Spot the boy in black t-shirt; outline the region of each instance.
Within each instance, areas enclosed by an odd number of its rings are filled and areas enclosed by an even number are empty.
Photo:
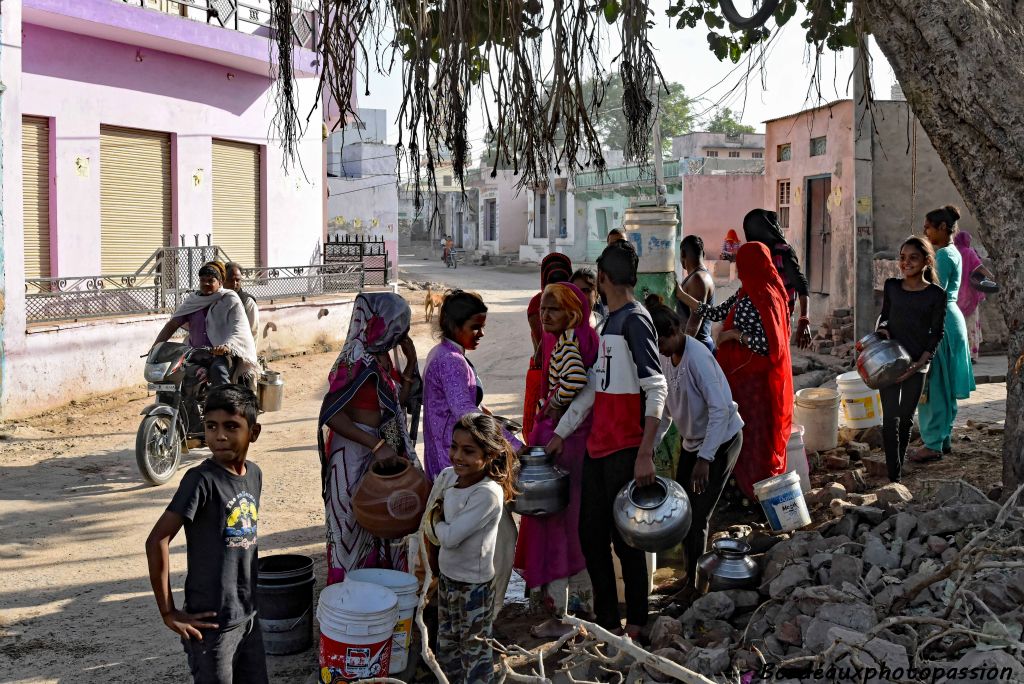
[[[238,385],[225,385],[210,391],[205,406],[205,437],[213,456],[187,472],[168,507],[154,527],[146,543],[151,583],[164,624],[181,637],[194,682],[217,684],[263,684],[268,682],[265,653],[255,605],[257,570],[257,524],[263,473],[255,464],[245,462],[249,445],[258,438],[261,427],[257,422],[257,398],[251,390]],[[184,525],[186,534],[188,567],[183,609],[174,606],[169,577],[169,543]]]

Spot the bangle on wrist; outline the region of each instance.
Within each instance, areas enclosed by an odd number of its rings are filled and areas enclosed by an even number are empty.
[[[380,439],[370,451],[371,455],[375,455],[379,450],[386,442],[384,439]]]
[[[800,316],[798,320],[798,323],[810,323],[809,317],[807,316]]]

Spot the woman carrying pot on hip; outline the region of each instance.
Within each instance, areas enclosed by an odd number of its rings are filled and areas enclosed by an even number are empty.
[[[408,335],[411,319],[410,307],[400,295],[389,293],[360,293],[356,299],[345,344],[328,377],[329,389],[323,400],[318,426],[318,441],[327,526],[328,584],[343,581],[349,571],[362,568],[408,569],[405,540],[391,541],[375,537],[356,522],[352,499],[362,478],[373,463],[407,459],[419,468],[407,430],[404,406],[418,377],[415,348]],[[407,361],[403,372],[395,367],[389,353],[400,347]]]
[[[651,295],[645,303],[657,332],[662,367],[668,386],[666,407],[655,443],[660,443],[672,423],[676,425],[682,443],[676,478],[688,495],[692,509],[692,523],[683,544],[685,549],[688,590],[695,587],[697,561],[706,549],[710,520],[736,463],[743,445],[743,424],[725,374],[706,345],[685,333],[685,325],[680,317],[663,303],[657,295]]]

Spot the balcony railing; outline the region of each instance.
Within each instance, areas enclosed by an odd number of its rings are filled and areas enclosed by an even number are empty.
[[[255,0],[251,0],[247,3],[240,0],[120,0],[125,4],[146,8],[225,28],[260,36],[269,37],[273,34],[270,25],[271,14],[268,8],[254,4]],[[293,13],[292,23],[297,45],[311,50],[314,46],[316,25],[316,13],[310,9]]]
[[[653,164],[643,166],[634,165],[577,174],[573,182],[577,190],[596,187],[654,183],[654,169]],[[666,161],[663,166],[665,179],[670,179],[679,175],[679,161]]]

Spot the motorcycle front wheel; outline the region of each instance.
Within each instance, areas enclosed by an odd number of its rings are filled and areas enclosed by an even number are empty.
[[[181,459],[181,441],[168,415],[152,415],[145,417],[138,429],[136,444],[136,457],[139,470],[145,480],[152,485],[163,485],[175,475]],[[166,438],[170,432],[174,433],[168,445]]]

